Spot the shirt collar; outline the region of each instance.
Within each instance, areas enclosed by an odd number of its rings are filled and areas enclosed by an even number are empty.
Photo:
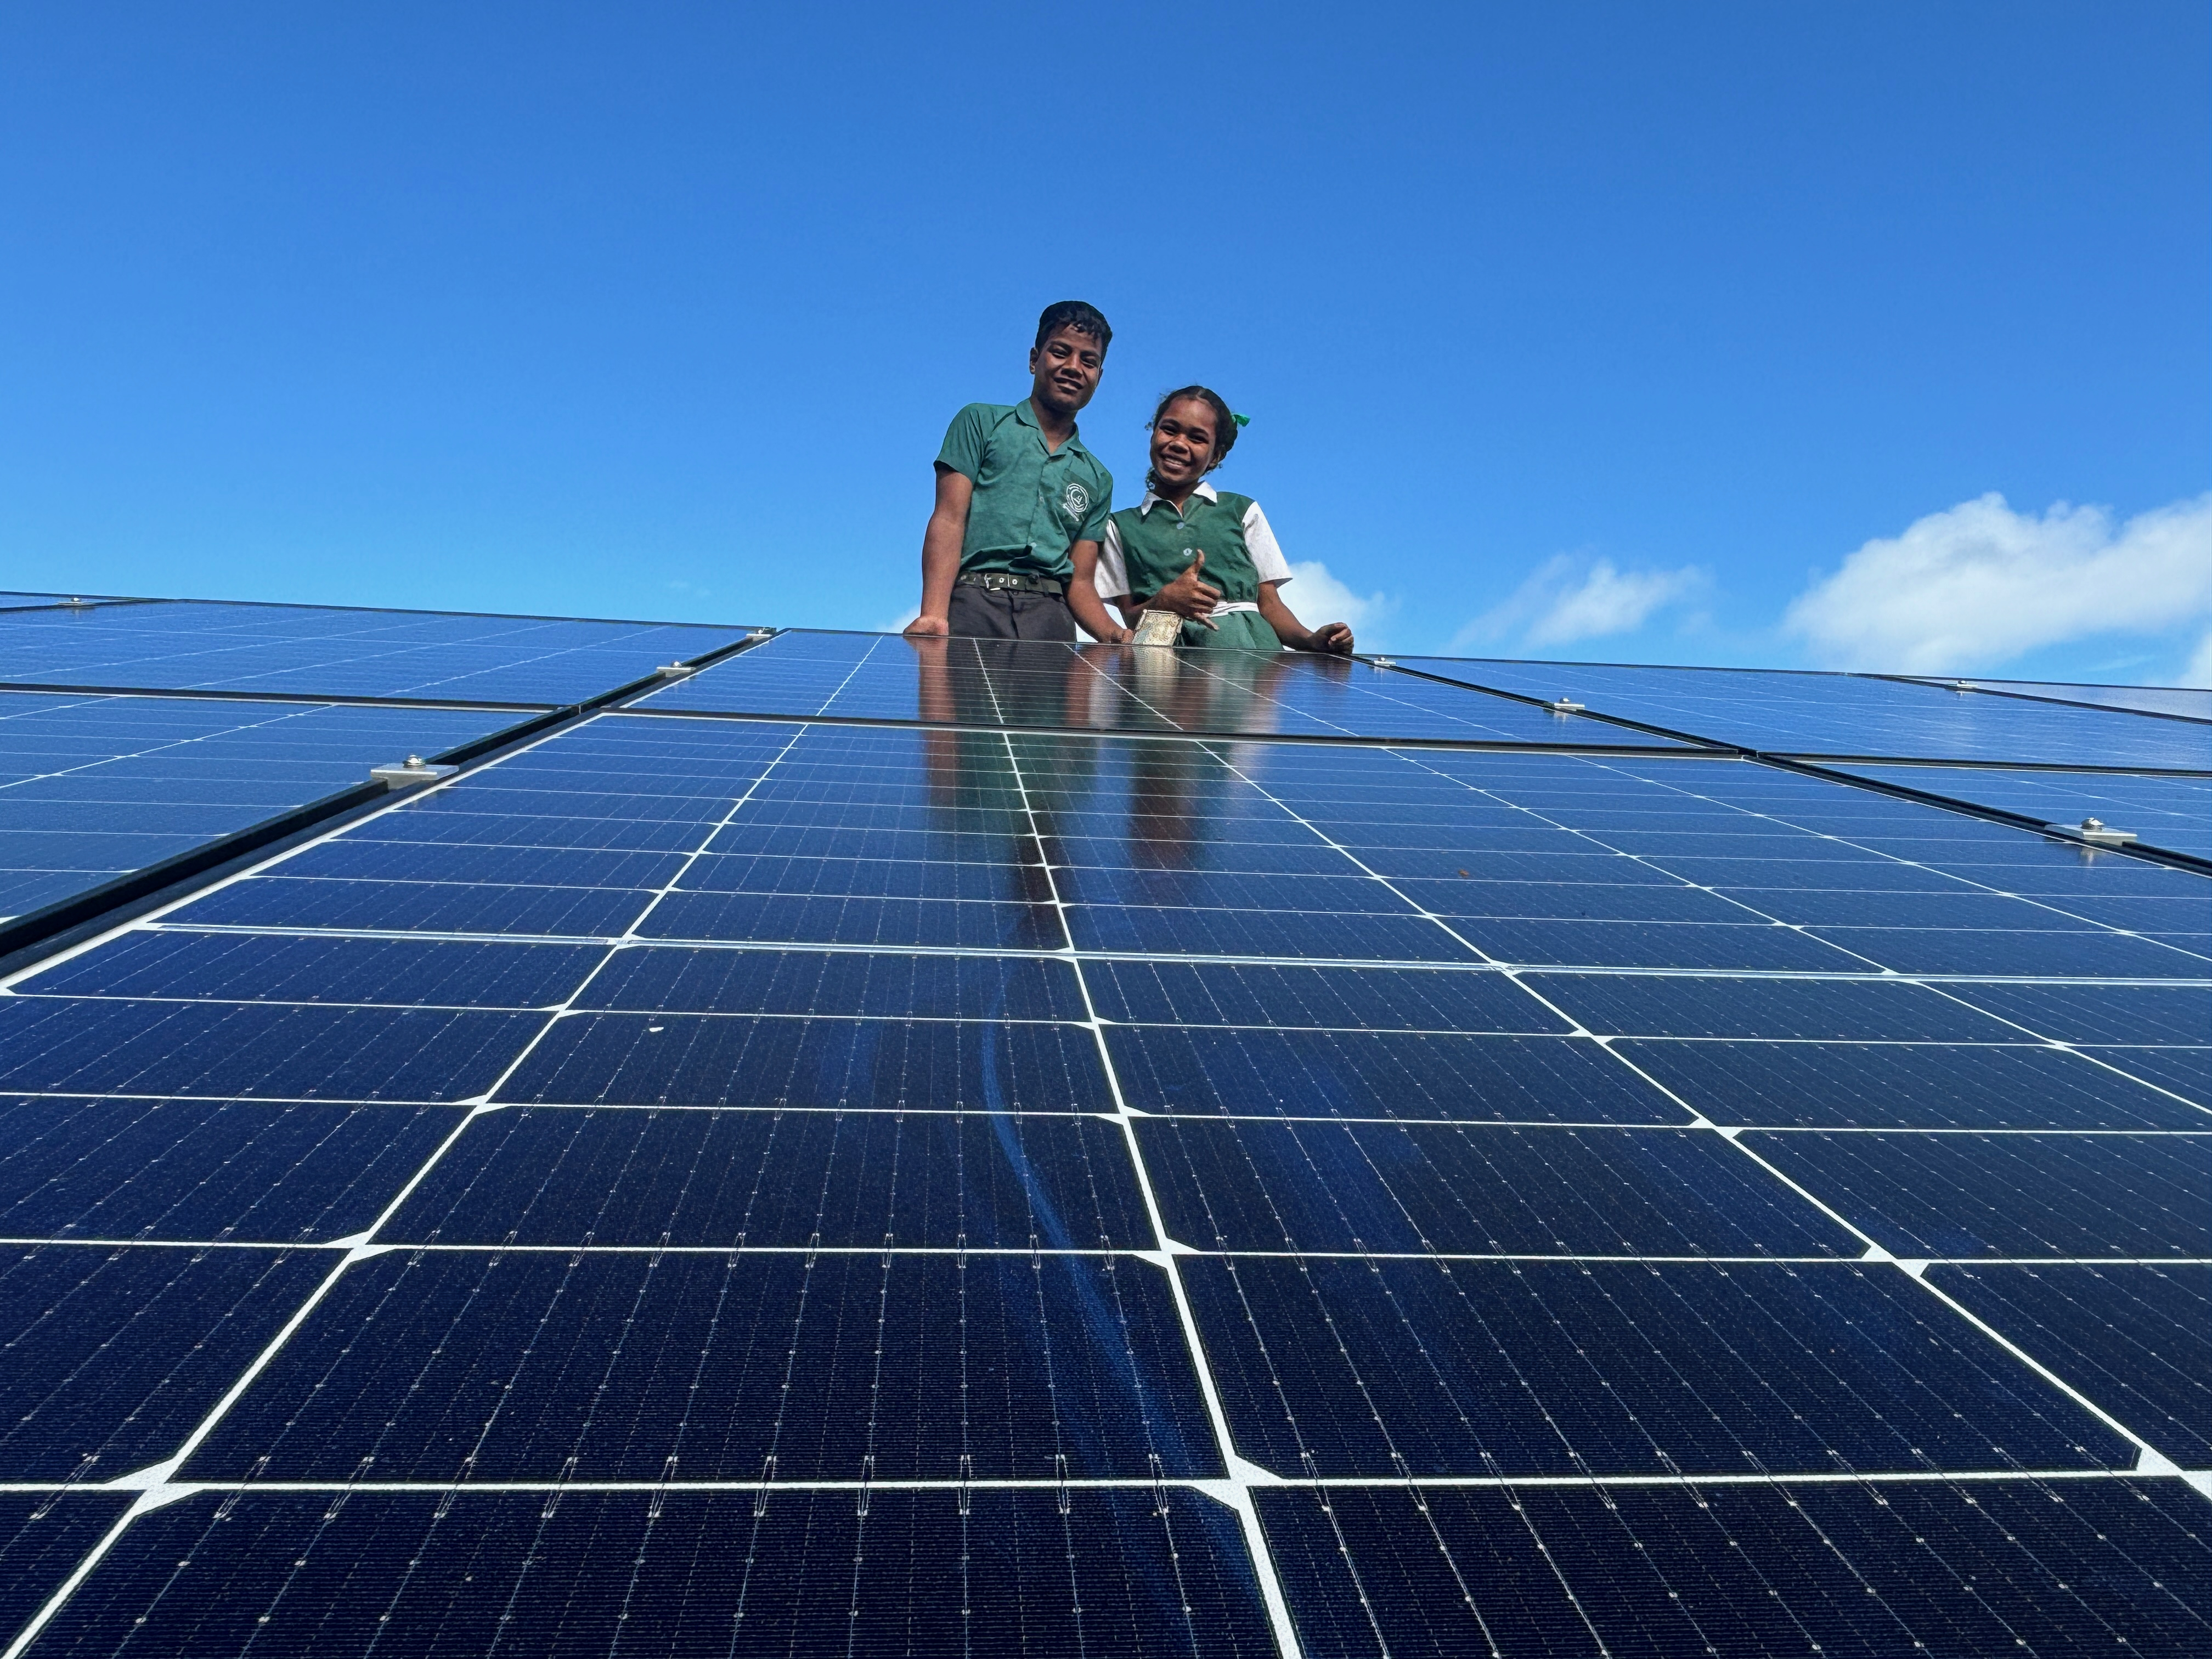
[[[1211,484],[1201,481],[1194,489],[1193,495],[1211,502],[1218,502],[1218,492]],[[1139,507],[1140,518],[1147,516],[1153,506],[1163,500],[1149,487]]]
[[[1013,407],[1017,420],[1038,433],[1042,442],[1042,428],[1030,399],[1025,397]],[[1079,428],[1072,425],[1068,438],[1061,447],[1061,452],[1072,450],[1088,455],[1088,451],[1080,441]]]

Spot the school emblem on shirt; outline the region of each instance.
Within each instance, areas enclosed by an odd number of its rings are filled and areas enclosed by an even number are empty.
[[[1091,501],[1086,489],[1079,483],[1071,481],[1065,487],[1062,499],[1064,509],[1069,516],[1079,520],[1086,513]]]

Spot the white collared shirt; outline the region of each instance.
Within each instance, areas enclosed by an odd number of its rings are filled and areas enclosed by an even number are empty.
[[[1291,570],[1261,507],[1255,502],[1247,509],[1242,523],[1243,533],[1260,583],[1285,582],[1292,579]],[[1109,600],[1128,594],[1130,590],[1118,526],[1109,518],[1097,563],[1095,584],[1101,597]],[[1212,614],[1258,610],[1255,602],[1220,602]],[[1218,501],[1218,493],[1212,485],[1200,482],[1193,494],[1210,501]],[[1149,489],[1139,507],[1139,515],[1146,515],[1161,499]]]

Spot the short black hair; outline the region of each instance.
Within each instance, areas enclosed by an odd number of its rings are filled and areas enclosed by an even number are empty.
[[[1160,398],[1149,426],[1154,426],[1174,404],[1188,399],[1208,404],[1215,418],[1216,432],[1213,460],[1206,470],[1210,471],[1220,465],[1237,441],[1240,426],[1224,398],[1213,390],[1202,385],[1191,385],[1166,392]]]
[[[1047,307],[1040,317],[1034,347],[1041,349],[1057,330],[1070,329],[1096,338],[1103,355],[1109,346],[1113,331],[1102,313],[1094,307],[1082,301],[1063,301]]]

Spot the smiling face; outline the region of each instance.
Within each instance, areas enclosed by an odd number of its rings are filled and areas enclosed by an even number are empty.
[[[1088,404],[1097,389],[1103,370],[1104,349],[1097,337],[1068,326],[1058,329],[1029,355],[1029,366],[1033,376],[1033,398],[1040,407],[1069,418]]]
[[[1198,483],[1218,458],[1218,419],[1211,405],[1200,398],[1183,398],[1171,404],[1155,420],[1151,442],[1151,467],[1162,493],[1172,495],[1185,492]]]

